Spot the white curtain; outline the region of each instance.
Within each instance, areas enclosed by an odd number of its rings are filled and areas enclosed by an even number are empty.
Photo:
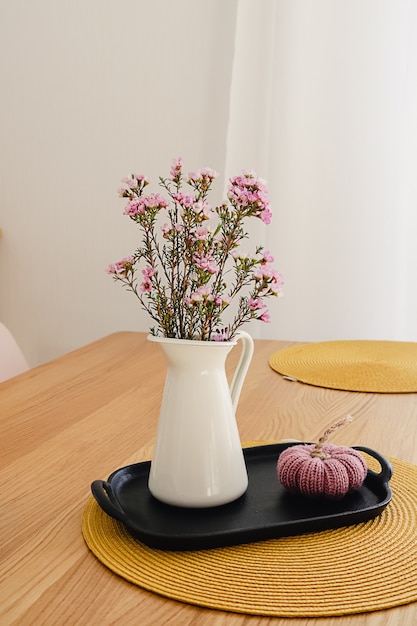
[[[256,169],[268,182],[274,216],[270,227],[258,222],[251,234],[272,252],[285,281],[284,297],[270,305],[272,322],[258,327],[258,336],[303,341],[342,339],[383,339],[417,341],[417,182],[417,3],[410,0],[237,0],[236,27],[225,172],[230,175],[245,167]]]

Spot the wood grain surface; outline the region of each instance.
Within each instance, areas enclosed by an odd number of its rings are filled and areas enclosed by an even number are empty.
[[[107,477],[113,470],[126,464],[151,458],[165,374],[165,363],[160,347],[147,341],[144,333],[119,332],[0,384],[0,480],[1,500],[0,535],[0,625],[114,625],[237,626],[299,626],[303,625],[372,626],[416,626],[417,606],[412,604],[386,611],[335,618],[292,619],[255,617],[203,609],[173,601],[145,591],[114,575],[90,553],[81,536],[81,518],[94,479]],[[269,355],[291,343],[275,341],[256,341],[254,357],[244,385],[237,413],[241,440],[317,439],[328,425],[348,413],[354,416],[354,423],[334,433],[332,443],[369,446],[386,455],[417,464],[417,394],[371,394],[328,390],[285,380],[268,366]],[[228,376],[232,372],[240,354],[237,346],[228,359]]]

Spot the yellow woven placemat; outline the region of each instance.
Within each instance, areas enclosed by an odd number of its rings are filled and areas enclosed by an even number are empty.
[[[394,393],[417,392],[417,343],[405,342],[362,340],[355,341],[335,341],[301,344],[279,350],[270,357],[269,363],[271,368],[283,375],[291,377],[301,382],[317,386],[341,390],[384,393]]]
[[[417,601],[417,466],[401,461],[391,459],[394,471],[391,483],[394,498],[378,518],[354,526],[249,544],[203,551],[171,552],[152,549],[132,538],[121,523],[107,516],[91,496],[85,509],[82,521],[82,532],[87,545],[100,561],[118,575],[143,588],[169,598],[195,605],[234,612],[258,615],[284,617],[306,617],[335,616],[380,610]]]

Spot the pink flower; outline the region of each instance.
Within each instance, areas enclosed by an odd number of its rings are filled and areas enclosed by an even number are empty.
[[[260,280],[264,279],[268,279],[274,282],[278,282],[282,284],[282,277],[272,266],[267,263],[259,264],[254,270],[253,275],[255,279]]]
[[[266,311],[258,318],[262,321],[266,323],[269,323],[270,321],[270,315],[268,311]]]
[[[213,301],[214,297],[209,286],[205,285],[202,285],[197,288],[197,290],[191,294],[190,299],[190,303],[194,303],[203,301],[207,300],[209,301]]]
[[[183,165],[182,159],[183,158],[179,157],[173,159],[172,164],[170,171],[170,176],[171,180],[175,182],[179,181],[179,177],[180,178]]]
[[[272,267],[267,264],[262,264],[255,267],[255,268],[253,272],[253,277],[257,280],[262,280],[266,279],[271,278],[272,274]]]
[[[262,221],[266,224],[270,224],[272,215],[272,213],[268,206],[260,213],[260,217]]]
[[[142,268],[142,272],[144,279],[140,286],[140,289],[142,293],[151,293],[152,289],[152,283],[151,279],[155,274],[155,269],[150,266],[148,266],[143,269]]]
[[[220,341],[228,341],[241,325],[253,319],[269,323],[270,317],[265,301],[269,297],[280,294],[283,283],[282,277],[273,267],[274,257],[260,245],[252,253],[240,248],[249,235],[244,226],[246,219],[254,217],[269,225],[272,215],[266,182],[252,170],[245,170],[229,180],[226,202],[212,208],[208,201],[212,182],[219,174],[208,167],[184,175],[182,158],[173,159],[168,176],[159,178],[159,193],[145,194],[144,189],[149,182],[143,174],[131,174],[123,179],[123,186],[118,189],[119,196],[126,198],[124,211],[141,231],[140,243],[133,255],[109,266],[107,271],[138,297],[141,303],[157,324],[151,331],[171,337],[177,332],[189,336],[184,338]],[[221,318],[230,303],[232,320],[224,327]],[[160,217],[162,209],[166,210],[164,217]]]
[[[125,177],[122,180],[122,182],[126,184],[128,188],[132,189],[136,189],[138,185],[136,178],[132,175],[131,176]]]
[[[181,204],[182,207],[187,208],[191,208],[195,202],[195,197],[192,195],[188,194],[184,194],[181,192],[172,195],[173,199],[180,204]]]
[[[168,207],[169,203],[161,194],[157,193],[153,193],[148,196],[144,196],[142,199],[144,204],[146,208],[159,210],[159,209]]]
[[[152,289],[152,284],[150,280],[148,279],[147,279],[141,283],[140,287],[140,291],[143,293],[151,293]]]
[[[201,254],[197,254],[193,255],[193,260],[198,269],[209,272],[209,273],[214,274],[217,272],[218,267],[216,261],[210,253],[205,254],[207,255]]]
[[[155,275],[155,271],[152,267],[148,266],[146,268],[142,269],[142,273],[145,278],[150,278]]]
[[[211,180],[213,180],[218,176],[218,172],[210,168],[206,168],[208,167],[200,169],[200,174],[202,178],[207,178]]]
[[[194,203],[193,205],[193,209],[203,220],[212,218],[214,216],[214,212],[212,211],[210,206],[209,203],[208,203],[201,200],[199,201]]]
[[[230,340],[229,339],[229,330],[227,327],[222,329],[219,332],[218,328],[216,333],[212,334],[211,339],[214,341],[221,342]]]
[[[178,232],[183,232],[184,230],[184,225],[180,223],[176,223],[170,225],[166,223],[160,227],[164,238],[168,239],[170,234],[174,233],[174,231]]]
[[[253,272],[253,278],[257,281],[265,281],[268,286],[269,291],[276,295],[281,295],[284,282],[281,274],[267,263],[261,264],[256,267]]]
[[[228,336],[224,333],[225,334],[219,333],[216,333],[212,334],[211,338],[213,341],[220,342],[228,341]]]
[[[145,206],[143,201],[142,198],[134,198],[128,202],[124,210],[124,214],[129,216],[132,217],[136,215],[140,215],[144,213],[145,211]]]
[[[252,215],[261,219],[264,223],[269,224],[271,220],[272,213],[271,213],[267,187],[265,181],[257,176],[255,172],[251,171],[245,171],[241,176],[237,176],[229,180],[228,199],[238,207],[242,207],[247,209],[247,215]]]
[[[165,223],[161,226],[161,230],[162,232],[164,237],[167,238],[169,233],[173,231],[172,230],[169,224]]]
[[[124,214],[133,217],[137,215],[141,215],[145,213],[147,209],[154,210],[158,210],[166,208],[170,205],[164,197],[158,193],[154,194],[151,194],[147,196],[140,196],[140,197],[131,199],[125,207]]]
[[[129,256],[113,264],[109,265],[106,271],[108,273],[120,277],[126,277],[127,273],[133,269],[134,260],[132,256]]]
[[[210,168],[202,168],[196,172],[190,172],[188,175],[188,180],[192,182],[200,182],[204,180],[208,181],[212,181],[218,176],[218,172]]]
[[[194,233],[194,236],[195,240],[203,241],[207,240],[208,235],[209,231],[206,227],[199,226],[201,227],[197,227]]]
[[[210,287],[206,285],[200,285],[202,286],[198,287],[198,292],[204,299],[208,299],[213,300],[213,298]]]
[[[141,184],[144,186],[148,184],[149,184],[150,181],[148,177],[142,174],[135,174],[134,176],[139,184]]]
[[[250,298],[249,297],[248,302],[249,309],[253,311],[258,310],[265,308],[266,308],[266,306],[262,301],[260,298]]]
[[[245,261],[253,259],[252,255],[250,255],[248,251],[241,249],[237,249],[239,250],[234,250],[231,254],[232,257],[236,260],[240,259],[241,260]]]
[[[263,254],[262,261],[262,263],[270,263],[274,262],[274,258],[269,251],[265,251]]]
[[[272,281],[269,286],[270,291],[275,294],[279,296],[280,295],[282,295],[282,288],[284,284],[284,282],[281,274],[274,270],[273,272]]]

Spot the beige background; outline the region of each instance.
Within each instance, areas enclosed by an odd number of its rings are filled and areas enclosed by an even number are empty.
[[[188,170],[208,165],[228,176],[252,166],[269,181],[274,213],[273,223],[267,231],[258,226],[253,233],[273,252],[286,281],[285,297],[271,306],[272,324],[250,326],[251,335],[287,340],[314,340],[364,338],[416,340],[417,297],[415,288],[416,246],[416,84],[417,50],[411,33],[417,22],[416,5],[406,0],[395,3],[374,0],[330,2],[225,0],[119,0],[36,0],[0,0],[0,113],[1,135],[0,164],[0,319],[13,333],[33,366],[111,332],[124,329],[147,330],[148,322],[132,295],[123,292],[104,272],[108,264],[132,252],[136,244],[134,226],[122,215],[123,203],[116,195],[120,179],[131,171],[146,173],[153,178],[168,172],[172,157],[182,155]],[[218,180],[217,193],[220,200],[225,180]]]

